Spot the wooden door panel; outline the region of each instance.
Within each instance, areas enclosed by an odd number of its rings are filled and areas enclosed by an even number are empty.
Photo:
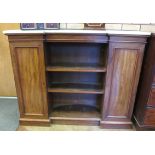
[[[109,100],[109,115],[108,117],[114,116],[117,117],[123,117],[123,118],[128,116],[130,101],[131,96],[134,82],[135,76],[135,71],[137,64],[137,60],[138,56],[137,54],[137,50],[119,49],[115,49],[115,52],[113,56],[113,69],[111,85],[111,96]]]
[[[104,128],[105,127],[109,125],[116,126],[116,128],[118,124],[123,127],[127,126],[131,126],[132,122],[131,123],[131,118],[137,90],[137,87],[139,80],[140,71],[141,67],[145,44],[141,43],[143,44],[138,43],[138,38],[136,39],[137,43],[135,43],[135,38],[133,38],[134,42],[132,42],[132,38],[130,37],[126,37],[124,42],[124,38],[123,36],[122,41],[119,37],[117,41],[117,37],[116,37],[111,39],[111,44],[110,42],[109,46],[108,67],[107,68],[106,82],[104,100],[102,114],[102,119],[101,124]]]
[[[42,93],[40,90],[42,89],[40,76],[38,76],[39,70],[41,69],[39,63],[39,52],[38,48],[21,48],[17,47],[19,48],[15,48],[16,57],[18,65],[19,79],[21,84],[21,88],[23,96],[25,115],[28,114],[43,114],[43,106],[42,101],[43,103]]]
[[[34,42],[29,43],[23,42],[19,42],[21,43],[14,43],[10,44],[11,50],[12,60],[14,71],[16,85],[19,103],[19,105],[21,117],[34,118],[47,118],[48,116],[48,110],[46,85],[45,76],[45,67],[44,58],[43,47],[42,43]]]

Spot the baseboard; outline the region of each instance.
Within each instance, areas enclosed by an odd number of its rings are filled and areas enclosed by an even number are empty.
[[[101,128],[110,129],[133,129],[133,125],[132,122],[122,122],[112,121],[114,122],[110,121],[102,121],[100,122],[100,126]]]
[[[20,118],[19,120],[20,124],[19,122],[20,125],[29,126],[50,126],[51,123],[49,119],[36,119],[24,118]]]
[[[17,99],[17,97],[5,96],[0,96],[0,100],[1,98],[4,99]]]

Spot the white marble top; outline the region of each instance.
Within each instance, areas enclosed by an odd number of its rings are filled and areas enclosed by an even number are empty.
[[[63,33],[68,34],[107,34],[111,35],[109,34],[113,35],[111,34],[116,35],[118,34],[123,35],[141,35],[148,36],[152,33],[148,32],[134,31],[122,31],[106,30],[7,30],[2,32],[7,35],[11,35],[16,34],[16,35],[27,34],[52,34],[56,33],[57,34],[62,34],[60,33],[65,34]]]

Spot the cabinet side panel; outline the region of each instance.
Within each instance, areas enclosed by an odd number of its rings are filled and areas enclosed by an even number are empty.
[[[113,117],[111,116],[120,117],[127,117],[128,115],[130,103],[134,81],[135,77],[137,62],[138,57],[137,50],[119,49],[115,49],[115,51],[113,57],[113,69],[111,85],[111,96],[109,100],[109,110],[108,108],[109,113],[108,117]]]
[[[42,114],[44,113],[43,102],[44,102],[41,90],[42,90],[41,81],[41,79],[40,74],[38,77],[39,70],[40,72],[39,55],[39,49],[37,48],[29,48],[27,47],[23,48],[17,47],[19,48],[15,48],[16,60],[17,60],[19,76],[19,79],[21,83],[21,89],[23,97],[25,115],[28,114]]]
[[[44,58],[43,43],[38,41],[24,42],[23,41],[19,42],[13,41],[15,42],[10,42],[10,46],[12,61],[13,68],[17,92],[19,105],[20,115],[20,119],[25,119],[26,122],[29,119],[47,119],[48,117],[48,113],[47,92],[46,88],[45,71],[45,65]]]
[[[137,84],[138,86],[140,72],[143,56],[145,44],[143,43],[131,43],[121,42],[115,43],[111,42],[109,46],[108,66],[107,69],[106,81],[105,92],[103,109],[102,114],[102,119],[101,124],[103,124],[103,127],[108,124],[112,125],[117,127],[118,124],[121,124],[123,128],[124,126],[128,124],[128,125],[132,125],[131,118],[137,90]]]

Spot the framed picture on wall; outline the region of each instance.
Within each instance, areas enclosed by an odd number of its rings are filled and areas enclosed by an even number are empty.
[[[37,29],[37,24],[35,23],[20,23],[20,28],[23,30],[32,30]]]
[[[84,28],[87,29],[105,29],[105,23],[84,23]]]
[[[37,30],[52,29],[59,29],[60,28],[60,24],[58,23],[21,23],[20,26],[21,29],[24,30]]]
[[[45,23],[44,25],[44,29],[59,29],[60,28],[60,24],[58,23]]]

